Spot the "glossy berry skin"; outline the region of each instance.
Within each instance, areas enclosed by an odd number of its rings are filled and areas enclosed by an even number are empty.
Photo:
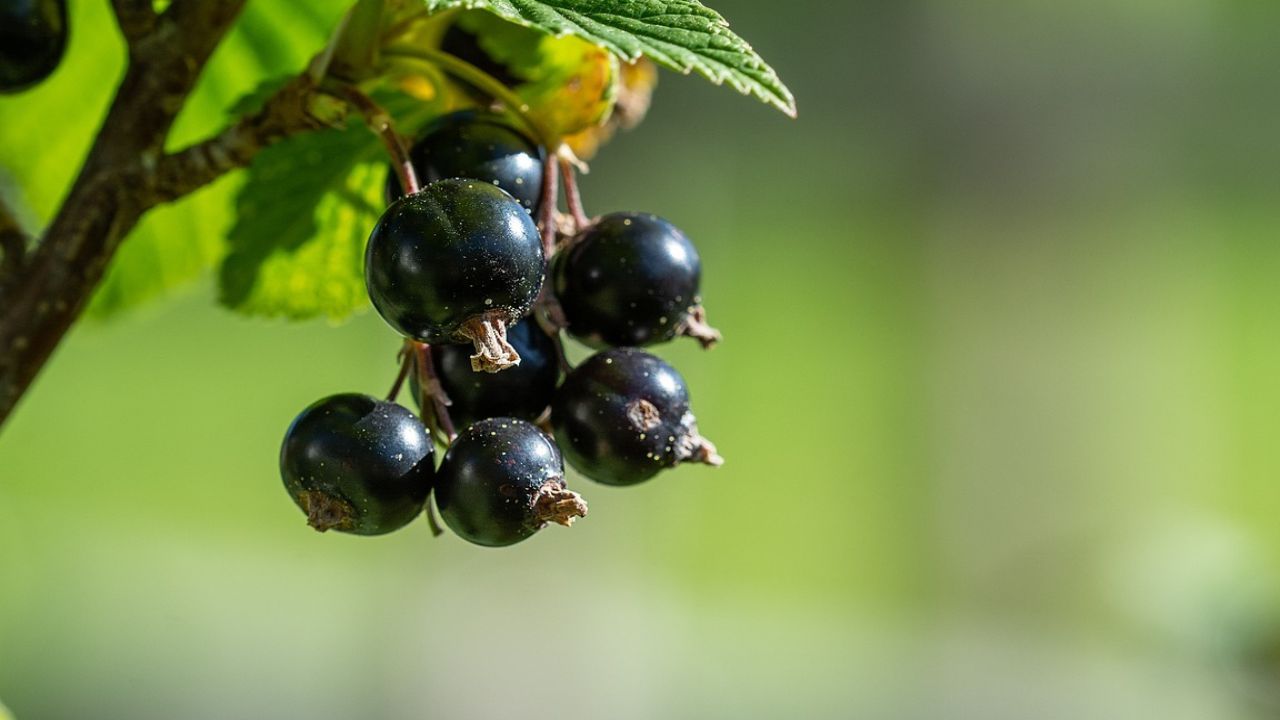
[[[396,530],[413,520],[422,510],[434,479],[434,446],[423,424],[411,411],[399,405],[360,394],[339,394],[320,400],[303,411],[288,429],[281,449],[280,468],[286,490],[308,517],[308,523],[321,532],[330,529],[360,535],[378,535]]]
[[[508,339],[521,357],[520,365],[496,374],[473,371],[469,359],[471,348],[459,345],[433,345],[431,349],[435,367],[442,386],[452,403],[449,407],[450,418],[460,427],[488,418],[511,417],[531,421],[538,419],[550,405],[559,377],[559,366],[554,343],[531,316],[520,321],[508,330]],[[417,373],[410,375],[412,395],[416,403],[420,395]]]
[[[449,448],[440,467],[436,487],[436,504],[446,525],[463,539],[479,545],[495,547],[511,545],[531,536],[549,521],[569,522],[542,514],[540,499],[558,496],[577,498],[564,488],[564,468],[561,454],[552,440],[531,423],[511,418],[491,418],[472,424],[463,431]],[[585,503],[567,519],[585,514]]]
[[[595,354],[569,373],[553,401],[552,424],[558,442],[570,464],[587,477],[607,485],[633,485],[649,479],[662,470],[688,460],[716,465],[721,462],[712,445],[699,435],[695,419],[690,410],[688,389],[682,376],[662,359],[637,348],[617,348]]]
[[[425,129],[410,150],[410,157],[420,183],[425,184],[449,178],[473,179],[496,185],[509,193],[527,210],[534,211],[540,196],[543,168],[543,153],[539,147],[496,114],[473,111],[460,111],[440,118]],[[387,195],[389,199],[400,197],[403,191],[396,173],[388,172]]]
[[[566,252],[557,255],[554,272],[554,288],[573,336],[595,347],[614,346],[645,346],[670,340],[680,331],[682,324],[701,302],[699,295],[701,265],[697,251],[687,237],[668,221],[647,213],[615,213],[604,216],[578,236]]]
[[[392,327],[407,337],[430,343],[460,343],[469,341],[464,324],[481,316],[499,318],[509,325],[528,314],[539,293],[545,272],[540,235],[530,216],[509,194],[490,184],[473,180],[447,179],[429,185],[419,193],[399,199],[387,209],[372,232],[366,249],[365,268],[367,288],[374,307]]]
[[[0,0],[0,92],[7,93],[21,91],[45,79],[57,68],[65,49],[68,32],[66,0]]]

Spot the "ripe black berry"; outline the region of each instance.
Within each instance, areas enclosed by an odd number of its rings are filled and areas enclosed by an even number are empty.
[[[644,346],[667,341],[679,334],[692,335],[709,347],[720,335],[704,324],[699,289],[701,268],[698,253],[686,236],[671,223],[651,214],[615,213],[601,217],[578,236],[568,250],[557,257],[554,272],[554,286],[571,334],[593,346]]]
[[[528,210],[533,211],[539,200],[543,168],[543,154],[539,147],[495,114],[473,111],[461,111],[442,117],[427,127],[410,150],[410,157],[419,181],[425,184],[448,178],[473,179],[496,185],[509,193]],[[387,195],[389,199],[401,197],[403,190],[396,172],[388,172]]]
[[[334,530],[362,535],[376,535],[394,531],[414,519],[422,510],[434,478],[433,444],[421,422],[408,408],[361,394],[339,394],[320,400],[303,411],[287,430],[281,450],[280,463],[283,482],[291,497],[307,515],[309,524],[319,531]]]
[[[690,411],[687,387],[679,373],[660,358],[635,348],[617,348],[597,353],[570,372],[558,392],[552,406],[552,424],[558,441],[571,465],[589,478],[608,485],[632,485],[651,478],[661,470],[688,461],[717,465],[723,462],[712,444],[698,433],[695,417]]]
[[[455,424],[465,426],[485,418],[510,417],[532,421],[538,419],[550,405],[559,377],[559,364],[554,343],[548,335],[540,329],[533,318],[525,318],[509,329],[506,337],[521,358],[520,365],[496,374],[478,373],[471,368],[469,347],[459,345],[433,345],[431,350],[442,389],[451,401],[449,412]],[[410,376],[412,394],[415,399],[421,397],[417,373]]]
[[[27,88],[49,76],[57,67],[65,49],[67,38],[66,0],[0,0],[0,92],[16,92]]]
[[[563,460],[554,442],[531,423],[511,418],[491,418],[472,424],[461,433],[448,450],[440,467],[436,487],[436,504],[445,523],[462,538],[476,544],[488,546],[507,546],[523,540],[552,521],[569,527],[575,518],[586,516],[587,507],[582,498],[565,488]]]
[[[429,343],[474,343],[473,369],[496,372],[519,363],[519,356],[506,339],[507,327],[527,315],[538,295],[544,278],[544,261],[540,235],[530,216],[509,194],[490,184],[472,180],[448,179],[432,183],[419,193],[399,199],[387,209],[370,236],[365,257],[366,286],[375,308],[392,327],[410,338]]]

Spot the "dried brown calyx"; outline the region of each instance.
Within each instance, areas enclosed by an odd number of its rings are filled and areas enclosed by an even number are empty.
[[[658,426],[661,421],[660,410],[652,403],[645,399],[635,399],[628,404],[625,409],[628,420],[638,431],[648,431]]]
[[[706,312],[702,305],[694,305],[689,312],[676,328],[677,335],[691,337],[697,340],[704,349],[709,349],[722,340],[722,336],[720,332],[706,322]]]
[[[341,531],[350,530],[354,525],[354,510],[351,505],[344,500],[318,491],[303,491],[298,494],[298,503],[307,515],[307,524],[321,533],[332,529]]]
[[[495,373],[520,364],[520,356],[507,339],[507,326],[505,314],[493,312],[470,318],[459,328],[458,333],[473,342],[476,353],[470,357],[472,371]]]
[[[531,508],[537,527],[541,528],[553,522],[567,527],[571,526],[575,519],[586,516],[588,511],[586,502],[580,495],[567,489],[562,481],[549,480],[537,490],[531,503]]]
[[[716,466],[722,465],[725,461],[718,453],[714,445],[698,432],[696,421],[692,413],[686,413],[681,421],[682,432],[675,438],[674,451],[676,462],[693,462]]]

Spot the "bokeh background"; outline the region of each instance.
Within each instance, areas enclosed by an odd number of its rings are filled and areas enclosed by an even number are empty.
[[[1256,718],[1280,716],[1280,318],[1280,4],[1265,0],[1023,2],[722,0],[717,6],[779,71],[800,100],[798,122],[706,82],[665,72],[649,120],[605,149],[583,182],[589,211],[654,210],[681,225],[702,250],[709,312],[728,340],[709,354],[681,342],[660,349],[689,378],[702,427],[729,460],[722,469],[684,468],[629,490],[576,483],[592,503],[589,519],[500,552],[430,535],[424,522],[378,540],[311,533],[279,487],[275,453],[296,411],[329,392],[383,392],[394,370],[395,339],[372,313],[341,327],[248,320],[216,308],[208,278],[161,303],[77,327],[0,437],[0,696],[21,720],[41,718],[851,718]],[[38,217],[54,207],[119,73],[120,51],[102,1],[73,0],[77,24],[65,70],[31,95],[0,100],[0,123],[30,126],[30,143],[0,149],[9,166],[53,165],[46,194],[28,199]],[[314,4],[314,29],[271,21],[277,3],[252,4],[233,41],[274,49],[273,64],[297,67],[340,11],[340,2]],[[220,125],[220,106],[262,78],[217,60],[183,133]],[[30,108],[53,102],[89,118],[83,136],[43,138]],[[100,86],[71,81],[77,67],[97,67]]]

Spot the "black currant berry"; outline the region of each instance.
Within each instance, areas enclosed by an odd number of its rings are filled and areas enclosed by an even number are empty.
[[[593,346],[645,346],[667,341],[678,335],[691,335],[708,347],[720,338],[717,332],[705,324],[699,291],[701,268],[698,253],[686,236],[670,222],[650,214],[616,213],[603,216],[577,236],[567,250],[555,259],[554,288],[572,335]]]
[[[539,328],[536,321],[530,317],[520,321],[508,330],[507,338],[522,360],[519,365],[497,374],[473,372],[470,360],[470,347],[458,345],[432,345],[431,352],[442,389],[451,401],[449,412],[454,423],[461,427],[485,418],[510,417],[531,421],[538,419],[550,405],[559,377],[559,365],[555,347],[550,337]],[[412,394],[416,401],[420,396],[418,377],[415,372],[410,379]]]
[[[529,211],[533,211],[539,199],[543,169],[543,154],[539,147],[495,114],[473,111],[460,111],[440,118],[426,128],[410,150],[410,157],[419,181],[424,184],[450,178],[473,179],[496,185],[509,193]],[[387,180],[387,200],[400,197],[403,193],[397,173],[390,171]]]
[[[618,348],[597,353],[570,372],[556,395],[552,408],[552,423],[557,440],[570,464],[592,480],[611,485],[631,485],[647,480],[662,470],[683,462],[699,462],[717,466],[723,462],[712,444],[698,433],[696,421],[689,407],[689,397],[685,381],[675,369],[656,356],[635,348]]]
[[[293,422],[285,436],[280,455],[281,474],[288,493],[308,516],[308,524],[322,532],[330,529],[361,535],[376,535],[390,532],[407,524],[421,512],[434,478],[434,445],[420,420],[405,407],[361,394],[341,394],[325,398],[308,407]]]
[[[544,259],[540,235],[530,216],[508,193],[490,184],[473,180],[447,179],[430,184],[421,192],[399,199],[386,210],[369,238],[365,259],[366,286],[374,306],[391,326],[406,336],[426,343],[474,343],[476,353],[471,358],[473,369],[494,372],[519,364],[519,355],[506,339],[507,328],[528,314],[538,296],[544,277]]]
[[[58,66],[66,46],[68,30],[65,0],[0,0],[0,92],[6,93],[24,90],[49,76]]]
[[[466,541],[485,546],[507,546],[523,540],[552,521],[569,527],[575,518],[586,516],[587,507],[582,498],[565,488],[563,459],[554,442],[534,425],[514,418],[491,418],[472,424],[461,433],[449,448],[439,470],[436,486],[436,504],[446,525]]]

